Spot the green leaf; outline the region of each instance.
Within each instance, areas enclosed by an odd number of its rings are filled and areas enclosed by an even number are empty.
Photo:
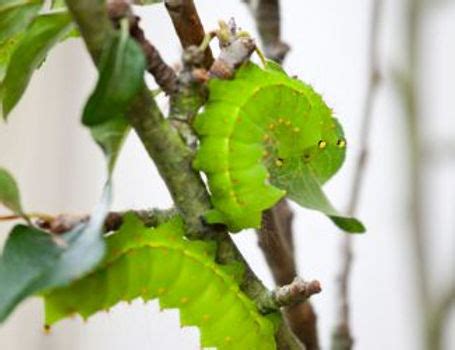
[[[64,249],[52,240],[52,236],[42,231],[22,225],[17,225],[10,234],[8,239],[4,248],[3,254],[0,258],[0,322],[4,321],[9,314],[19,302],[35,292],[34,284],[52,267]]]
[[[20,39],[20,35],[11,38],[5,41],[0,44],[0,88],[1,90],[1,85],[5,76],[6,72],[10,59],[11,56],[17,43]]]
[[[90,124],[93,137],[102,146],[107,158],[109,173],[102,199],[87,224],[78,227],[58,237],[60,244],[57,249],[55,240],[48,240],[43,243],[43,251],[49,250],[50,254],[45,254],[42,260],[33,261],[30,265],[21,266],[22,269],[18,275],[14,262],[26,255],[33,257],[34,235],[20,235],[18,239],[13,233],[9,239],[4,255],[0,261],[0,280],[9,281],[7,286],[0,284],[0,321],[5,319],[17,304],[26,297],[53,288],[65,285],[82,277],[93,269],[102,261],[105,251],[105,243],[102,237],[104,223],[111,200],[111,176],[117,154],[128,129],[128,125],[123,114],[134,95],[142,85],[145,62],[142,52],[128,36],[128,32],[123,30],[106,52],[104,60],[100,67],[100,82],[91,98],[96,107],[90,110],[105,116],[110,113],[109,117]],[[38,38],[48,37],[56,41],[63,37],[72,28],[68,16],[63,14],[47,15],[52,21],[46,20],[40,28],[41,32]],[[22,231],[32,231],[44,237],[52,237],[41,231],[22,227]],[[31,36],[23,39],[13,56],[13,60],[24,44]],[[9,72],[15,61],[12,61],[7,73],[6,84]],[[40,56],[35,62],[39,61],[45,56]],[[30,32],[37,25],[35,21]],[[116,105],[113,110],[109,103]],[[128,81],[122,83],[121,78]],[[51,28],[55,29],[51,35]]]
[[[94,269],[103,259],[105,251],[105,243],[102,236],[104,222],[110,201],[110,186],[106,186],[103,197],[88,223],[82,224],[71,231],[59,236],[55,236],[37,229],[21,225],[16,226],[9,236],[0,260],[0,319],[2,323],[6,318],[21,301],[27,297],[51,288],[66,285],[70,282],[83,276]]]
[[[25,90],[34,71],[43,61],[49,50],[57,43],[71,30],[72,26],[71,17],[66,13],[60,12],[49,14],[41,15],[35,18],[26,32],[24,32],[21,40],[17,45],[11,57],[4,81],[3,86],[3,111],[5,119],[20,99]]]
[[[95,209],[92,213],[88,222],[75,228],[62,236],[67,246],[67,247],[60,256],[57,264],[50,270],[46,274],[38,283],[39,290],[60,286],[68,283],[83,276],[95,268],[103,259],[105,252],[105,243],[103,237],[104,224],[111,202],[111,186],[109,181],[105,187],[102,198]]]
[[[82,120],[85,125],[90,126],[98,125],[107,121],[123,116],[134,98],[143,86],[143,77],[146,65],[145,58],[141,48],[128,34],[128,27],[122,26],[122,29],[110,43],[109,47],[104,52],[99,67],[99,78],[95,90],[91,95],[85,107]]]
[[[114,168],[121,147],[130,129],[127,120],[122,115],[101,124],[91,127],[91,133],[93,138],[100,146],[105,154],[108,168],[108,173],[111,174]]]
[[[132,100],[143,86],[143,77],[146,65],[145,58],[140,47],[129,35],[127,26],[123,25],[120,30],[103,53],[99,67],[99,80],[85,107],[82,120],[85,125],[90,127],[93,138],[102,148],[107,158],[109,172],[112,172],[118,153],[129,130],[128,123],[124,115]]]
[[[196,117],[194,128],[202,140],[193,165],[206,173],[214,209],[207,213],[206,218],[209,223],[225,223],[232,233],[245,228],[259,228],[262,211],[271,207],[286,195],[304,207],[317,210],[329,216],[336,225],[349,232],[364,232],[364,226],[356,219],[344,217],[335,210],[323,193],[321,186],[337,172],[345,158],[346,143],[341,127],[324,101],[310,86],[296,79],[290,78],[277,64],[269,63],[264,70],[250,62],[239,69],[234,80],[211,80],[209,84],[210,95],[203,112]]]
[[[6,169],[0,168],[0,204],[2,204],[13,212],[18,215],[23,215],[23,210],[21,205],[19,189],[17,183],[13,177]]]
[[[277,313],[265,317],[259,313],[253,301],[241,292],[238,284],[243,271],[240,265],[220,265],[215,262],[216,245],[212,242],[187,240],[184,236],[183,222],[180,217],[175,217],[156,228],[146,228],[134,214],[127,214],[120,230],[107,238],[108,252],[103,264],[93,273],[67,287],[53,290],[45,295],[46,323],[50,325],[77,312],[85,319],[99,311],[108,309],[121,301],[129,301],[141,297],[144,301],[159,298],[161,308],[179,308],[182,326],[197,326],[200,330],[202,346],[223,349],[275,349],[275,322],[279,320]]]
[[[361,222],[354,218],[342,216],[332,205],[322,190],[320,181],[310,163],[306,163],[302,162],[297,159],[289,159],[279,167],[275,166],[271,173],[272,182],[274,186],[286,190],[288,197],[303,207],[319,211],[327,215],[335,224],[346,232],[355,233],[365,232],[365,228]]]
[[[26,28],[41,8],[44,2],[43,0],[2,0],[0,7],[0,44],[21,32]]]

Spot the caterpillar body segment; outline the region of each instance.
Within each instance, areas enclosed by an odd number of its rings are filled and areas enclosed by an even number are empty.
[[[158,298],[161,308],[179,308],[181,326],[197,326],[200,330],[202,346],[220,349],[263,349],[272,350],[276,348],[274,337],[277,325],[280,321],[280,317],[276,312],[266,316],[261,315],[256,306],[239,288],[240,278],[243,274],[243,267],[235,264],[220,265],[215,262],[215,244],[204,241],[191,241],[185,238],[183,220],[179,217],[175,217],[155,228],[148,228],[133,214],[126,214],[121,229],[107,238],[108,252],[104,262],[96,271],[66,287],[52,290],[45,295],[46,324],[50,325],[77,312],[85,319],[99,311],[107,310],[122,301],[129,302],[139,297],[146,301]]]

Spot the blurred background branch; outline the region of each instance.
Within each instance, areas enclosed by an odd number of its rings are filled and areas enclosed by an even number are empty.
[[[424,52],[422,45],[423,20],[429,7],[438,4],[422,0],[408,0],[406,11],[407,32],[405,45],[407,57],[404,67],[397,77],[405,113],[409,162],[408,178],[409,187],[410,233],[408,242],[413,259],[412,264],[417,295],[417,307],[419,311],[422,342],[427,350],[443,350],[443,340],[445,324],[449,314],[455,302],[455,275],[446,276],[445,287],[446,291],[441,291],[433,286],[431,281],[429,252],[426,248],[428,240],[431,234],[427,203],[430,199],[425,195],[429,182],[428,176],[432,169],[432,162],[428,154],[435,153],[435,149],[424,142],[423,131],[425,127],[421,109],[422,103],[423,71],[422,56]],[[449,154],[450,148],[438,155]]]
[[[372,126],[374,104],[381,80],[379,60],[380,17],[382,12],[383,0],[373,0],[372,4],[368,44],[368,77],[366,95],[363,110],[360,130],[358,138],[360,141],[360,151],[351,186],[350,198],[347,213],[352,216],[356,212],[359,202],[360,195],[365,176],[370,138],[370,133]],[[352,348],[354,341],[350,324],[349,285],[350,276],[352,268],[353,254],[353,236],[346,234],[342,237],[341,248],[341,258],[339,275],[337,277],[338,284],[337,307],[337,318],[332,337],[332,350],[348,350]]]

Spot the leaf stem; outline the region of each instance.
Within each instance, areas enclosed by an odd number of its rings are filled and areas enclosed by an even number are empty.
[[[36,212],[33,212],[29,213],[25,213],[21,215],[8,215],[0,216],[0,221],[11,221],[16,220],[23,219],[29,223],[27,219],[53,220],[51,219],[55,218],[52,215],[43,213]]]

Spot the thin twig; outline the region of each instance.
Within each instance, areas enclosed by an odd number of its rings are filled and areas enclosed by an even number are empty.
[[[119,229],[123,223],[123,216],[128,213],[132,213],[142,220],[146,226],[156,226],[178,214],[176,208],[166,209],[167,210],[155,209],[131,210],[120,212],[110,212],[107,216],[104,223],[104,228],[105,232],[115,231]],[[50,232],[56,234],[61,234],[70,231],[79,225],[88,222],[91,217],[88,215],[60,214],[55,216],[47,215],[44,217],[38,217],[35,222],[37,226]]]
[[[424,194],[426,185],[424,175],[427,170],[429,160],[425,152],[425,144],[421,127],[421,115],[419,105],[419,90],[421,83],[421,40],[423,13],[425,2],[421,0],[408,0],[407,17],[407,58],[406,67],[402,73],[397,77],[400,84],[402,98],[405,109],[407,126],[406,125],[409,156],[409,201],[411,217],[411,225],[409,246],[413,255],[412,264],[415,275],[418,304],[416,308],[420,311],[421,321],[421,329],[419,333],[422,337],[425,348],[429,350],[441,350],[443,346],[443,337],[445,322],[451,309],[455,303],[455,287],[452,281],[446,293],[439,296],[432,292],[431,279],[429,273],[429,262],[425,247],[427,231],[425,230],[427,217],[425,208],[426,200]]]
[[[421,161],[423,146],[422,134],[420,127],[420,119],[418,101],[419,92],[418,92],[421,75],[419,70],[421,41],[421,29],[423,1],[419,0],[409,0],[407,12],[408,16],[407,48],[408,58],[408,73],[403,78],[402,90],[406,111],[408,145],[410,154],[409,174],[410,194],[411,230],[410,249],[414,256],[413,263],[415,270],[417,285],[417,290],[419,301],[419,308],[423,314],[423,326],[427,331],[430,327],[429,322],[429,316],[431,312],[431,307],[427,267],[428,262],[424,247],[425,243],[425,215],[423,191],[424,191],[424,183],[423,174],[425,170],[425,164]],[[425,336],[426,332],[421,333]]]
[[[293,214],[286,200],[281,200],[275,207],[264,212],[261,229],[258,233],[258,243],[272,272],[276,285],[281,286],[291,283],[297,274],[294,253],[292,222]],[[319,349],[318,341],[317,322],[317,316],[310,302],[308,301],[285,307],[283,311],[292,330],[308,350],[314,350]]]
[[[365,101],[360,130],[360,152],[352,183],[348,211],[348,215],[354,215],[359,201],[359,197],[365,176],[365,170],[367,161],[369,140],[373,116],[373,111],[375,99],[380,84],[379,47],[379,36],[380,18],[382,7],[382,0],[373,0],[368,54],[369,58],[369,74],[367,92]],[[332,349],[341,350],[347,350],[352,348],[353,342],[353,338],[350,326],[349,291],[349,281],[353,257],[352,236],[347,234],[342,238],[341,249],[341,258],[340,271],[337,279],[339,284],[338,295],[338,308],[337,312],[338,318],[336,322],[332,338]]]
[[[165,63],[158,51],[146,38],[143,31],[139,25],[139,17],[135,16],[130,28],[130,35],[141,45],[147,61],[147,70],[151,73],[162,90],[169,95],[176,94],[178,87],[178,82],[176,73],[172,68]]]
[[[170,16],[179,39],[183,48],[185,49],[191,46],[199,46],[203,41],[205,36],[205,32],[195,6],[193,0],[165,0],[165,5]],[[207,46],[204,53],[204,68],[209,69],[213,62],[213,58],[211,50],[209,46]]]
[[[24,213],[20,215],[18,214],[0,215],[0,221],[7,221],[24,220],[28,222],[26,223],[31,223],[27,220],[30,219],[41,219],[46,220],[52,218],[50,215],[43,213],[34,212],[30,212],[28,213]]]
[[[255,42],[249,35],[245,35],[239,31],[234,19],[232,17],[228,24],[221,20],[219,23],[220,28],[215,32],[219,40],[220,46],[220,53],[219,55],[210,68],[209,72],[210,76],[222,79],[229,79],[233,77],[237,68],[243,63],[249,60],[250,57],[256,48]]]
[[[432,312],[429,324],[427,344],[427,350],[436,350],[443,349],[443,341],[444,331],[451,311],[455,309],[455,284],[452,277],[452,281],[446,292],[439,297],[439,298],[434,304],[432,308]]]
[[[268,58],[280,63],[282,63],[290,48],[289,45],[281,40],[280,15],[280,5],[279,0],[245,0],[249,7],[256,21],[256,25],[261,38],[265,54]]]
[[[424,4],[424,0],[409,0],[406,12],[408,16],[407,47],[408,56],[407,69],[401,78],[401,91],[406,113],[408,146],[410,157],[409,182],[410,186],[409,190],[410,194],[409,200],[411,216],[411,226],[409,246],[414,257],[412,264],[415,274],[418,303],[417,308],[421,314],[421,332],[426,350],[442,350],[442,339],[445,319],[448,313],[449,307],[453,302],[454,294],[453,286],[446,295],[438,298],[431,293],[431,285],[429,271],[429,261],[425,249],[426,233],[425,196],[424,198],[425,182],[424,174],[427,168],[424,156],[424,142],[421,127],[421,115],[419,107],[419,93],[421,74],[420,69],[421,59],[421,36]]]
[[[294,258],[293,251],[284,232],[288,231],[282,224],[286,222],[292,223],[292,213],[290,210],[288,216],[283,215],[283,208],[289,206],[284,200],[277,204],[276,209],[271,209],[264,211],[262,221],[260,232],[258,232],[258,242],[259,246],[263,252],[276,284],[281,286],[291,282],[297,274]]]
[[[166,94],[171,95],[175,94],[177,92],[178,86],[177,76],[174,70],[168,65],[164,61],[158,51],[145,36],[145,34],[139,24],[140,20],[139,16],[134,16],[131,7],[130,1],[126,0],[110,0],[108,3],[108,13],[110,18],[117,27],[121,18],[129,18],[130,34],[142,48],[147,62],[147,70],[154,77],[157,84]]]
[[[320,284],[318,280],[309,281],[305,281],[299,277],[296,277],[291,283],[275,289],[273,293],[273,298],[276,304],[280,306],[289,306],[298,304],[303,302],[310,298],[312,295],[320,293],[322,289]]]

